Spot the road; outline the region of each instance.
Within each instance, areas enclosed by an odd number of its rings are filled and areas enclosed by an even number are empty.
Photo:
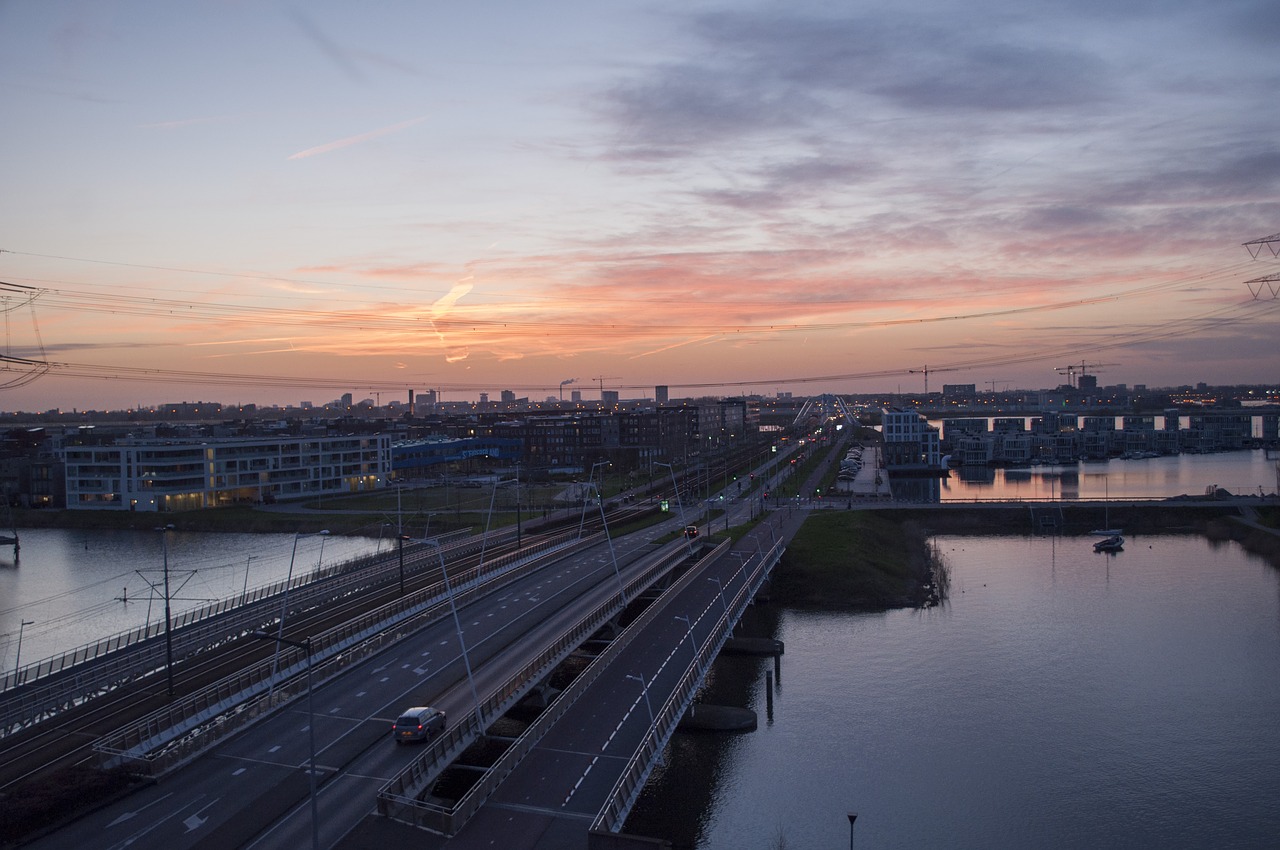
[[[644,538],[599,546],[547,566],[460,612],[463,635],[476,679],[472,690],[453,618],[440,620],[314,691],[321,846],[332,846],[374,806],[374,792],[416,756],[415,747],[397,747],[389,737],[390,725],[401,708],[417,704],[437,705],[452,717],[461,717],[494,685],[519,668],[544,636],[559,628],[575,609],[594,605],[618,590],[618,570],[625,579],[633,563],[652,546]],[[306,765],[309,759],[307,702],[304,698],[219,746],[165,780],[91,814],[34,843],[34,848],[215,848],[244,846],[294,848],[311,844]],[[646,538],[664,533],[657,527]]]

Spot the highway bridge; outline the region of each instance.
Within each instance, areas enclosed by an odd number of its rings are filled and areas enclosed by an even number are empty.
[[[615,718],[607,762],[576,795],[580,808],[566,823],[585,842],[593,818],[612,805],[597,831],[616,830],[724,637],[782,550],[776,539],[756,543],[759,551],[730,553],[682,535],[686,520],[677,514],[650,529],[615,540],[608,529],[550,536],[530,546],[477,562],[472,541],[450,547],[415,540],[407,557],[408,586],[400,593],[393,563],[361,565],[344,578],[290,587],[222,613],[220,625],[192,624],[177,632],[185,661],[177,665],[178,694],[167,700],[156,636],[87,663],[73,686],[50,674],[7,692],[6,766],[16,766],[30,740],[92,748],[102,764],[156,777],[151,784],[34,842],[34,847],[296,847],[311,843],[328,848],[360,840],[372,827],[408,829],[418,839],[444,841],[446,836],[493,828],[491,813],[539,762],[545,745],[590,706],[608,706],[600,690],[619,675],[628,684],[626,711]],[[599,657],[459,800],[442,801],[431,792],[443,771],[475,742],[498,740],[490,730],[517,703],[546,686],[553,671],[592,638],[615,638]],[[429,703],[448,712],[447,733],[426,747],[396,747],[388,731],[400,708]],[[121,722],[119,703],[104,716],[80,714],[106,696],[154,709]],[[652,718],[638,714],[632,669],[638,670]],[[198,671],[203,658],[222,657],[221,677]],[[682,654],[649,643],[655,634],[686,649]],[[333,613],[348,598],[366,599],[359,609]],[[57,750],[36,750],[25,757],[38,760]]]
[[[27,740],[89,749],[100,763],[150,775],[157,781],[33,842],[32,847],[292,848],[306,846],[357,848],[415,847],[618,848],[653,845],[620,833],[627,814],[712,662],[812,504],[777,504],[749,534],[730,545],[682,536],[687,519],[679,513],[642,531],[617,538],[607,525],[544,537],[518,549],[485,541],[416,541],[406,546],[404,579],[394,557],[236,605],[219,627],[190,624],[204,635],[178,668],[177,696],[168,700],[154,635],[127,676],[117,659],[100,662],[109,673],[84,676],[74,689],[29,702],[30,718],[13,708],[0,744],[7,779]],[[448,713],[446,733],[422,746],[395,746],[389,728],[401,708],[430,704]],[[759,499],[725,500],[724,527],[744,527],[758,515]],[[514,727],[507,716],[514,706],[534,699],[548,705],[532,722]],[[105,694],[120,698],[106,717],[76,713],[105,701]],[[52,674],[23,687],[50,688],[60,678]],[[5,707],[25,691],[18,687],[1,695]],[[200,673],[195,659],[222,660]],[[559,673],[569,666],[578,674],[565,682]]]

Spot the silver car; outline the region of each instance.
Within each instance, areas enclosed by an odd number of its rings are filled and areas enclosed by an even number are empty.
[[[402,712],[392,727],[392,733],[397,744],[411,741],[426,740],[442,732],[445,727],[446,717],[444,712],[431,707],[412,707]]]

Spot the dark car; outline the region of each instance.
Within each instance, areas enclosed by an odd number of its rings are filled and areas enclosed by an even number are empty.
[[[431,707],[412,707],[404,711],[393,724],[392,733],[397,744],[409,741],[427,740],[444,730],[446,717],[444,712]]]

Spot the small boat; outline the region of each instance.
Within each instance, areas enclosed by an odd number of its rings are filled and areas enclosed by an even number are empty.
[[[1121,536],[1115,535],[1096,542],[1094,545],[1094,552],[1115,552],[1122,551],[1124,542]]]

